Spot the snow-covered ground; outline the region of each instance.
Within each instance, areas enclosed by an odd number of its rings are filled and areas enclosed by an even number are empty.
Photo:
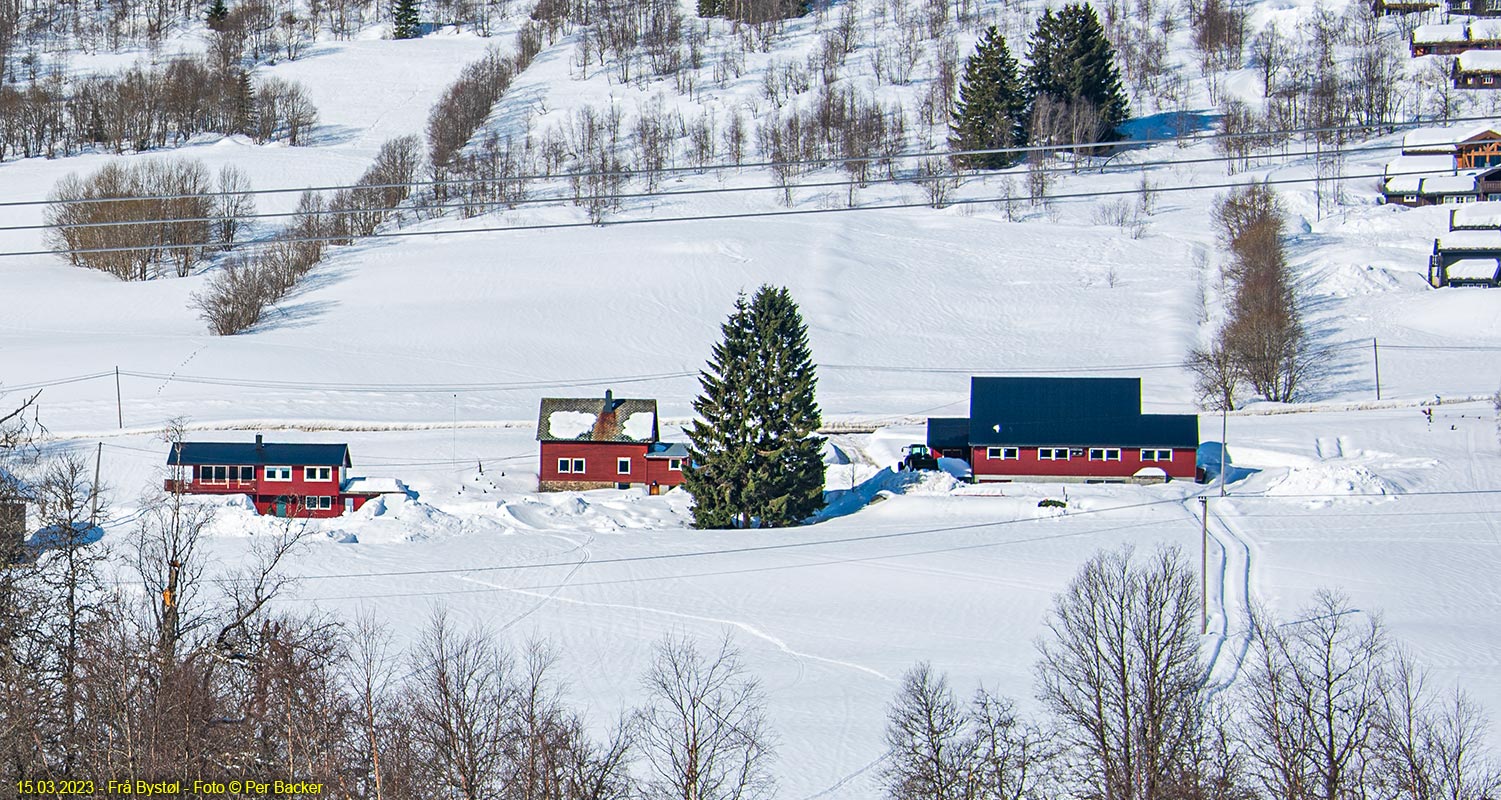
[[[669,630],[714,640],[730,630],[770,694],[785,797],[869,798],[886,704],[903,669],[922,658],[951,673],[962,692],[980,681],[1030,704],[1033,643],[1052,597],[1098,548],[1174,544],[1198,558],[1198,492],[1210,492],[1212,680],[1232,683],[1253,602],[1290,615],[1319,587],[1341,588],[1363,612],[1375,613],[1443,679],[1461,683],[1501,717],[1501,522],[1501,449],[1489,396],[1501,385],[1501,292],[1429,288],[1424,279],[1433,236],[1446,228],[1447,210],[1376,206],[1376,177],[1350,181],[1339,213],[1320,213],[1310,185],[1283,185],[1294,261],[1318,343],[1331,349],[1306,408],[1256,408],[1229,416],[1227,441],[1239,471],[1224,500],[1215,487],[964,486],[941,474],[914,479],[885,472],[926,415],[964,415],[970,374],[1141,375],[1147,411],[1190,411],[1193,379],[1178,365],[1219,320],[1221,258],[1207,215],[1217,188],[1232,181],[1309,177],[1314,168],[1299,152],[1228,177],[1208,144],[1131,149],[1103,169],[1061,174],[1051,209],[1021,206],[1013,222],[1000,204],[545,230],[462,231],[583,221],[576,207],[539,206],[468,219],[408,220],[403,230],[435,234],[340,247],[258,327],[241,337],[211,337],[188,303],[209,274],[128,284],[42,256],[0,259],[0,380],[9,400],[43,383],[42,418],[62,448],[103,449],[103,472],[115,501],[105,543],[124,538],[140,490],[158,481],[165,448],[153,436],[167,419],[186,418],[195,438],[249,438],[253,429],[291,440],[350,441],[357,470],[406,480],[419,497],[374,503],[354,516],[313,524],[320,535],[297,557],[294,605],[351,614],[369,608],[409,636],[438,604],[515,642],[536,634],[559,644],[574,694],[600,723],[634,701],[650,646]],[[765,283],[789,286],[808,321],[825,417],[882,426],[876,433],[834,435],[828,517],[812,527],[774,532],[689,531],[686,495],[612,491],[537,495],[534,427],[539,397],[603,393],[658,398],[666,423],[687,418],[700,370],[736,295]],[[324,186],[357,178],[385,139],[422,131],[431,102],[451,79],[496,39],[443,33],[417,41],[318,42],[304,58],[265,69],[307,85],[322,117],[309,148],[210,138],[146,158],[186,156],[243,167],[257,188]],[[628,113],[670,87],[573,80],[568,39],[545,49],[497,108],[489,127],[504,133],[561,124],[579,103],[618,102]],[[684,109],[767,111],[757,87],[765,63],[802,58],[817,32],[804,20],[725,89],[704,90]],[[784,211],[775,191],[632,200],[610,219]],[[61,175],[95,169],[110,156],[0,163],[0,202],[40,200]],[[1143,237],[1097,220],[1105,199],[1068,194],[1136,190],[1143,173],[1160,189]],[[273,523],[225,500],[212,542],[217,558],[230,565]],[[764,171],[674,175],[664,191],[772,184]],[[844,189],[797,189],[795,211],[843,208]],[[914,202],[924,195],[911,184],[862,189],[861,204]],[[1346,175],[1377,175],[1392,149],[1349,157]],[[961,186],[959,199],[1007,195],[1004,180],[995,176]],[[40,223],[40,206],[0,207],[0,227]],[[0,231],[0,251],[37,249],[39,231]],[[296,194],[261,196],[259,211],[289,210]],[[1311,3],[1259,10],[1284,22]],[[1202,439],[1219,440],[1219,419],[1204,417]],[[1227,85],[1260,91],[1243,71]],[[1379,345],[1381,401],[1376,398],[1374,339]],[[1067,495],[1066,513],[1036,506]],[[918,86],[894,91],[913,109]],[[1431,427],[1417,404],[1436,401]]]

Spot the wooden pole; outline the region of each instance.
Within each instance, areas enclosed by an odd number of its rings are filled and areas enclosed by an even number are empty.
[[[123,412],[121,396],[120,379],[118,365],[115,368],[115,381],[117,393],[117,424],[120,429],[123,429]]]
[[[99,441],[96,452],[96,465],[91,493],[91,512],[90,523],[91,527],[97,524],[98,504],[100,473],[100,467],[102,460],[102,442]]]
[[[1202,495],[1199,499],[1201,504],[1201,634],[1207,633],[1207,599],[1208,595],[1207,584],[1207,515],[1208,497]]]
[[[1373,359],[1375,378],[1376,400],[1382,400],[1381,384],[1379,366],[1379,347],[1377,338],[1373,337]]]
[[[1228,452],[1226,443],[1228,427],[1227,420],[1227,409],[1222,406],[1222,427],[1221,450],[1221,458],[1219,468],[1220,497],[1225,496],[1228,464]]]

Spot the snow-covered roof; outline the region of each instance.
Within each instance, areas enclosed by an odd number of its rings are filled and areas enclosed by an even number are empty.
[[[1477,202],[1459,206],[1451,211],[1450,229],[1501,229],[1501,202]]]
[[[1423,178],[1415,175],[1394,177],[1387,180],[1384,190],[1386,194],[1415,194],[1419,192]]]
[[[1436,240],[1436,249],[1441,250],[1492,250],[1501,251],[1501,231],[1493,230],[1462,230],[1447,232]]]
[[[1458,138],[1456,130],[1442,128],[1423,128],[1410,131],[1403,137],[1403,153],[1422,153],[1453,152]]]
[[[544,398],[540,403],[537,438],[541,441],[649,442],[658,439],[657,400],[617,398],[607,391],[604,397],[582,398]]]
[[[1457,175],[1438,176],[1422,178],[1421,187],[1421,193],[1429,195],[1474,193],[1476,189],[1476,173],[1468,172]]]
[[[1496,280],[1501,272],[1501,260],[1494,258],[1463,258],[1450,263],[1445,269],[1445,275],[1448,280]]]
[[[344,482],[341,491],[347,494],[371,495],[388,494],[409,494],[408,487],[399,479],[387,477],[351,477]]]
[[[1478,72],[1501,72],[1501,51],[1473,50],[1467,50],[1458,56],[1458,67],[1461,71]]]
[[[1478,19],[1471,22],[1469,26],[1469,38],[1473,41],[1492,41],[1501,40],[1501,20],[1493,19]]]
[[[1386,164],[1384,174],[1388,177],[1403,175],[1455,174],[1454,156],[1445,154],[1425,154],[1423,155],[1400,155]]]
[[[1447,42],[1462,42],[1466,40],[1466,25],[1462,24],[1431,24],[1419,26],[1412,34],[1412,42],[1416,44],[1429,44]]]

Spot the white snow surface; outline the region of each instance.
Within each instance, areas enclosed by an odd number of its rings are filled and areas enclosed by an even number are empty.
[[[655,414],[650,412],[637,412],[628,416],[621,424],[621,430],[624,436],[637,441],[650,440],[655,424]]]
[[[564,439],[572,439],[581,437],[590,432],[596,423],[598,416],[586,412],[566,411],[553,411],[548,418],[548,427],[553,437]]]
[[[1303,405],[1258,405],[1225,418],[1234,471],[1226,493],[1177,481],[1155,486],[961,485],[959,465],[916,475],[891,471],[902,446],[923,441],[923,417],[965,415],[971,374],[1092,374],[1142,377],[1145,412],[1191,412],[1194,382],[1181,361],[1223,321],[1222,252],[1208,214],[1220,189],[1160,192],[1141,238],[1099,219],[1100,199],[1058,197],[1048,207],[975,205],[656,224],[461,233],[478,228],[583,221],[583,211],[565,204],[404,223],[422,236],[341,246],[249,333],[212,337],[188,304],[220,264],[185,277],[126,284],[43,255],[0,259],[0,373],[9,401],[38,386],[53,451],[88,453],[103,441],[103,477],[115,500],[105,540],[128,538],[139,492],[161,481],[161,426],[178,416],[204,437],[264,430],[291,441],[348,441],[358,469],[399,479],[416,496],[382,495],[352,515],[310,523],[320,535],[296,555],[287,609],[376,614],[409,640],[437,606],[516,645],[535,634],[557,643],[573,699],[600,728],[642,696],[637,682],[655,642],[670,631],[712,642],[730,631],[768,693],[782,798],[874,798],[885,710],[903,670],[922,659],[947,672],[961,696],[981,682],[1033,709],[1033,649],[1053,597],[1098,548],[1177,546],[1197,565],[1199,492],[1210,491],[1210,630],[1203,643],[1216,686],[1234,684],[1252,602],[1290,617],[1320,587],[1341,589],[1448,684],[1461,684],[1501,719],[1500,450],[1491,396],[1501,384],[1501,292],[1428,287],[1425,268],[1435,239],[1501,246],[1495,231],[1446,233],[1449,208],[1378,205],[1374,180],[1345,182],[1344,204],[1331,211],[1310,185],[1279,185],[1289,224],[1288,250],[1318,344],[1330,349]],[[825,459],[829,507],[812,526],[789,530],[712,532],[689,528],[691,499],[682,490],[537,494],[536,401],[557,389],[631,382],[633,396],[658,398],[664,438],[691,415],[698,376],[737,293],[766,283],[788,287],[807,321],[825,419],[876,427],[875,433],[831,433]],[[494,40],[446,33],[411,41],[318,42],[307,57],[265,69],[307,84],[322,118],[309,148],[202,137],[175,151],[122,156],[127,160],[185,156],[244,168],[257,188],[334,184],[357,178],[386,138],[423,131],[432,99]],[[760,77],[771,62],[802,62],[820,35],[812,19],[793,22],[768,53],[751,53],[742,76],[685,100],[669,81],[613,82],[607,69],[578,80],[571,36],[546,47],[493,112],[487,129],[512,134],[564,124],[582,103],[617,103],[629,128],[639,106],[658,96],[689,119],[704,111],[766,115]],[[1144,171],[1158,186],[1185,187],[1315,175],[1314,160],[1293,154],[1227,177],[1222,163],[1156,165]],[[615,219],[781,211],[777,192],[628,200]],[[217,570],[232,569],[275,524],[232,497],[205,499],[219,516],[208,546]],[[118,158],[96,154],[0,163],[0,201],[44,199],[56,179]],[[1141,170],[1059,172],[1055,192],[1137,191]],[[751,169],[666,177],[667,191],[767,186],[769,175]],[[1212,144],[1126,149],[1111,165],[1213,158]],[[1252,3],[1253,24],[1297,25],[1315,2]],[[795,189],[794,211],[832,211],[848,204],[844,189]],[[1376,139],[1385,146],[1465,139],[1479,131],[1464,126]],[[1006,195],[1004,175],[967,178],[957,199]],[[860,203],[922,199],[909,183],[861,189]],[[1348,175],[1380,175],[1391,149],[1349,154]],[[557,436],[587,434],[594,415],[560,411],[548,422]],[[40,224],[40,206],[5,206],[0,227]],[[1260,101],[1252,69],[1231,74],[1223,91]],[[6,250],[40,249],[40,231],[2,231]],[[915,110],[926,82],[880,90]],[[291,193],[258,198],[261,212],[295,207]],[[1197,82],[1194,113],[1211,120],[1215,105]],[[1219,441],[1221,419],[1204,416],[1201,439]],[[1381,402],[1376,402],[1372,340],[1380,344]],[[1198,75],[1186,45],[1169,56]],[[851,59],[872,60],[877,45],[865,41]],[[785,544],[788,548],[677,556]],[[1143,131],[1160,109],[1141,108]],[[802,180],[837,180],[832,168]]]

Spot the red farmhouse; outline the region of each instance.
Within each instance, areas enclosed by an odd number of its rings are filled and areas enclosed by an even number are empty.
[[[606,391],[603,398],[544,398],[540,405],[537,437],[540,442],[539,488],[543,491],[580,490],[603,488],[628,488],[632,486],[669,487],[681,484],[688,455],[686,445],[659,441],[656,400],[614,398],[612,392]]]
[[[1076,378],[974,377],[971,388],[971,415],[967,418],[935,418],[928,421],[928,446],[947,455],[965,454],[977,481],[1157,482],[1174,478],[1195,479],[1198,438],[1198,416],[1141,414],[1139,378]]]
[[[383,491],[364,491],[359,487],[370,484],[364,479],[347,477],[351,463],[347,444],[267,443],[257,434],[254,443],[183,442],[174,446],[167,460],[175,475],[166,481],[166,490],[195,494],[244,494],[250,497],[259,513],[285,517],[335,517],[358,509],[369,499]]]

